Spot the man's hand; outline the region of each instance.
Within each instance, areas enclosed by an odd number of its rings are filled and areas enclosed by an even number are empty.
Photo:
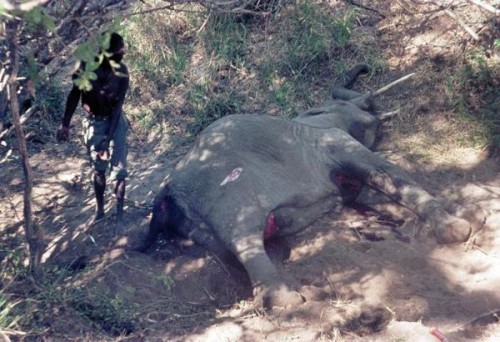
[[[100,144],[98,149],[96,149],[96,151],[101,160],[108,160],[109,158],[109,140],[107,139],[103,139]]]
[[[68,127],[61,126],[57,133],[57,139],[59,142],[64,141],[68,141],[69,139],[70,132],[70,128]]]

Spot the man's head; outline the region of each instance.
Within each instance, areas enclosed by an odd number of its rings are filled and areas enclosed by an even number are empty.
[[[126,51],[126,46],[124,42],[123,38],[120,34],[113,32],[111,35],[110,40],[109,47],[106,51],[114,54],[109,58],[117,62],[121,61]]]

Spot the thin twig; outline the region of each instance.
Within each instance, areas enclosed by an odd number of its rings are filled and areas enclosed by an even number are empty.
[[[23,125],[24,125],[27,120],[33,115],[34,109],[36,107],[31,107],[24,113],[23,113],[20,119],[20,124]],[[2,132],[0,132],[0,140],[3,139],[11,133],[14,129],[15,128],[14,125],[10,127]]]
[[[467,323],[466,323],[458,330],[462,330],[464,329],[468,326],[472,326],[472,325],[476,324],[483,319],[487,318],[488,316],[492,316],[498,321],[496,322],[500,321],[499,317],[500,313],[500,309],[495,309],[493,310],[492,310],[487,313],[475,318]]]
[[[6,74],[6,69],[5,67],[0,70],[0,92],[3,91],[3,90],[9,79],[9,75]]]
[[[198,30],[197,29],[196,35],[199,35],[202,30],[203,32],[203,30],[211,16],[211,13],[209,13],[204,21]]]
[[[481,39],[480,38],[472,28],[471,28],[467,25],[457,16],[452,12],[449,10],[444,10],[445,13],[452,18],[458,23],[458,25],[462,27],[474,40],[478,41]]]
[[[478,246],[474,245],[472,245],[472,249],[475,249],[479,251],[488,256],[491,255],[488,252]]]
[[[377,10],[373,8],[357,3],[352,0],[344,0],[345,2],[354,6],[359,7],[366,10],[374,12],[383,18],[386,18],[385,15],[384,15]]]
[[[462,21],[457,15],[447,8],[439,1],[435,0],[431,0],[434,4],[438,6],[449,16],[456,21],[458,25],[468,33],[474,40],[479,41],[480,39],[481,38],[477,35],[475,31]]]
[[[402,0],[396,0],[396,1],[404,11],[412,15],[414,15],[416,12],[415,8],[410,8],[410,5],[401,1]]]
[[[352,232],[353,230],[356,236],[357,236],[360,241],[364,241],[365,240],[362,236],[357,228],[351,228]]]
[[[231,274],[231,273],[228,269],[223,261],[214,253],[210,253],[214,258],[217,262],[217,264],[221,267],[223,271],[225,271],[228,276],[232,275]]]
[[[246,14],[258,16],[266,16],[272,13],[269,11],[255,11],[246,9],[247,6],[252,4],[254,0],[248,0],[244,1],[240,0],[230,0],[226,1],[218,0],[217,1],[211,0],[206,0],[201,2],[202,6],[212,9],[214,9],[218,12],[226,13],[239,14]]]
[[[481,7],[486,10],[497,15],[499,15],[500,13],[500,9],[498,9],[489,4],[485,3],[480,0],[468,0],[471,2],[476,5]]]

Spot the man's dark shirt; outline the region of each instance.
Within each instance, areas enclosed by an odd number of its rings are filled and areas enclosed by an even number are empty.
[[[74,84],[68,96],[65,112],[62,123],[63,127],[69,127],[70,122],[78,104],[80,96],[82,100],[82,105],[87,114],[100,118],[105,117],[110,117],[111,121],[110,128],[107,135],[108,141],[112,139],[118,123],[125,97],[129,84],[128,69],[122,62],[118,69],[113,70],[106,59],[96,71],[97,79],[91,81],[92,87],[91,91],[82,91]],[[73,80],[78,77],[75,72]],[[83,62],[81,68],[85,67]]]

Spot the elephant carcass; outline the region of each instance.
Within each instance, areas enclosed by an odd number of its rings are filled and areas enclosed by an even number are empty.
[[[190,151],[167,177],[155,199],[149,234],[140,250],[146,250],[161,232],[188,237],[225,260],[236,257],[248,274],[260,303],[266,307],[300,303],[303,299],[280,277],[264,248],[264,239],[292,234],[308,226],[326,213],[341,209],[346,198],[355,199],[363,186],[371,187],[411,210],[429,223],[439,242],[463,242],[469,237],[471,231],[470,222],[447,213],[439,202],[409,177],[405,171],[371,151],[379,124],[377,117],[368,112],[367,96],[354,97],[347,88],[349,101],[336,99],[327,105],[310,110],[292,120],[265,115],[231,115],[214,122],[201,133]],[[349,76],[356,78],[358,70]]]

